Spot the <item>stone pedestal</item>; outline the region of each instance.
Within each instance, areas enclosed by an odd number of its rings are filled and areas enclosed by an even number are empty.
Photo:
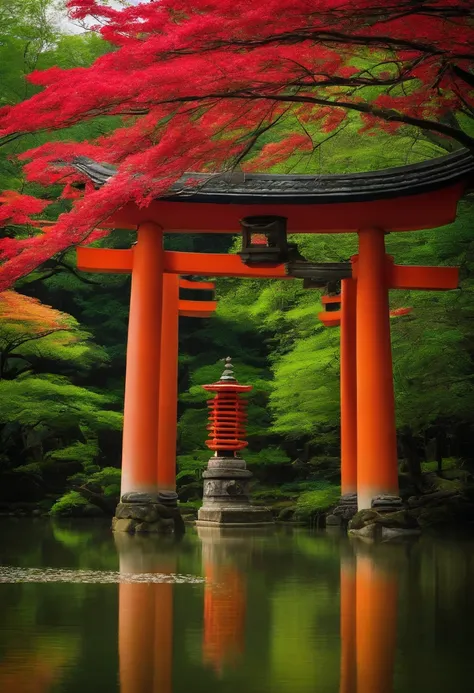
[[[373,497],[371,504],[371,508],[376,511],[380,513],[391,513],[399,511],[403,508],[403,503],[402,499],[398,496],[392,495],[381,495]]]
[[[209,461],[207,470],[203,474],[204,483],[203,504],[198,513],[197,526],[259,526],[263,524],[273,524],[273,519],[271,513],[267,508],[251,505],[249,498],[249,482],[252,477],[251,471],[247,470],[245,461],[236,457],[212,457]]]
[[[130,492],[124,494],[116,509],[115,516],[112,521],[112,530],[116,532],[139,533],[153,533],[166,534],[170,533],[183,534],[185,529],[177,504],[177,494],[173,492],[162,492],[154,494]]]
[[[357,493],[350,493],[348,494],[342,495],[332,513],[326,517],[326,526],[346,526],[358,511],[357,502]]]

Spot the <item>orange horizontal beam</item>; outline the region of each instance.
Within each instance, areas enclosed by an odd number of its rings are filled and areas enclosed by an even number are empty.
[[[392,255],[386,255],[386,268],[387,284],[389,289],[435,290],[452,290],[458,288],[459,280],[459,270],[455,267],[431,266],[409,266],[394,264]],[[357,280],[358,276],[358,254],[351,257],[352,265],[352,270],[353,278]]]
[[[325,305],[337,303],[341,303],[341,297],[342,296],[339,295],[335,296],[323,296],[321,300],[322,304]]]
[[[196,301],[179,299],[179,310],[180,314],[183,310],[185,312],[204,313],[210,313],[214,312],[217,308],[217,301]]]
[[[327,327],[335,327],[340,326],[341,315],[341,311],[329,311],[331,312],[325,311],[318,313],[318,319]],[[390,318],[394,318],[401,317],[405,316],[411,313],[413,309],[410,307],[406,308],[402,308],[394,309],[390,311]]]
[[[248,266],[243,263],[238,255],[165,251],[164,271],[175,274],[194,274],[204,276],[228,276],[262,278],[289,278],[284,264],[270,266]],[[391,257],[387,255],[387,272],[389,289],[444,290],[457,289],[459,280],[459,268],[447,267],[404,266],[394,264]],[[100,273],[130,273],[133,265],[133,249],[109,249],[78,246],[76,249],[77,265],[78,270]],[[353,275],[357,279],[358,262],[355,256],[353,263]],[[323,303],[332,303],[339,297],[323,297]],[[202,288],[208,283],[200,283]]]
[[[193,253],[174,251],[164,251],[164,270],[169,273],[176,274],[192,274],[200,276],[227,276],[261,278],[289,278],[284,263],[272,266],[248,266],[243,263],[238,255],[234,255],[203,253]],[[133,265],[133,249],[121,250],[113,249],[93,248],[78,246],[76,250],[77,268],[83,271],[102,273],[130,273]]]
[[[193,253],[174,251],[164,251],[164,267],[166,272],[177,274],[193,274],[201,276],[228,276],[256,278],[290,278],[286,273],[286,268],[284,264],[279,264],[272,267],[266,266],[248,266],[243,263],[238,255],[234,255],[203,253]]]
[[[119,249],[97,248],[78,246],[76,249],[76,262],[78,270],[89,272],[104,273],[131,273],[133,264],[133,249]]]
[[[388,275],[389,288],[394,289],[437,290],[452,290],[458,288],[459,282],[459,270],[455,267],[432,267],[391,265]]]
[[[390,312],[390,318],[394,318],[401,317],[408,315],[412,313],[413,309],[412,307],[408,307],[404,308],[392,309]]]
[[[185,279],[180,278],[179,282],[179,286],[181,289],[204,290],[215,290],[215,282],[197,281],[193,281]]]
[[[191,310],[189,311],[183,310],[182,312],[180,309],[179,314],[180,317],[199,318],[203,319],[206,318],[210,318],[214,316],[214,312],[196,311]]]
[[[318,315],[319,320],[327,327],[336,327],[340,326],[341,318],[341,311],[339,310],[337,311],[328,312],[326,311],[320,312]]]

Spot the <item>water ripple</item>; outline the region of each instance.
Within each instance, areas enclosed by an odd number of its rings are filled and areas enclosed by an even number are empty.
[[[49,568],[42,569],[38,568],[23,568],[8,566],[0,566],[0,583],[48,583],[52,582],[69,583],[104,584],[133,583],[174,583],[199,584],[206,582],[204,578],[192,575],[153,573],[122,573],[115,571],[73,570]]]

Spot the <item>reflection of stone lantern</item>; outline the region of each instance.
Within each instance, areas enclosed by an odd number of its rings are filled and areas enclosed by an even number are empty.
[[[204,390],[216,393],[214,398],[208,401],[209,409],[209,437],[206,443],[207,447],[214,451],[214,455],[209,461],[207,470],[203,473],[204,483],[203,505],[198,514],[198,524],[235,525],[251,525],[272,522],[270,511],[265,508],[252,506],[249,500],[249,482],[252,475],[246,467],[245,461],[238,457],[238,452],[246,446],[244,424],[247,417],[246,412],[247,402],[240,397],[241,393],[250,391],[253,387],[239,384],[234,375],[230,356],[225,361],[225,368],[220,380],[210,385],[203,385]]]
[[[287,221],[286,217],[276,216],[251,216],[243,218],[240,222],[242,231],[242,250],[238,254],[244,263],[249,264],[276,264],[287,261],[288,257],[287,228]]]

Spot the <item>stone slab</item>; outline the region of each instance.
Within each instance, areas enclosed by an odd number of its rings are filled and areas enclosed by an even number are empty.
[[[267,508],[263,508],[251,506],[231,507],[221,507],[214,508],[208,507],[203,507],[199,510],[197,524],[203,522],[224,525],[242,525],[268,523],[273,525],[273,519],[271,513]]]

